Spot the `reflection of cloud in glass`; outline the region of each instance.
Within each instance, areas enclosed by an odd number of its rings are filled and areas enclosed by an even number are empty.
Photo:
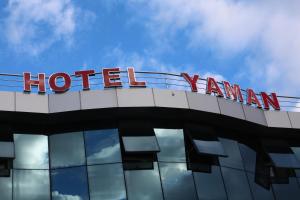
[[[119,144],[115,144],[115,145],[103,148],[103,149],[98,152],[93,154],[88,157],[90,163],[91,162],[96,161],[100,159],[103,159],[111,157],[117,157],[120,153],[120,146]]]
[[[119,135],[117,129],[107,129],[103,130],[85,131],[85,140],[87,159],[88,164],[99,164],[106,163],[119,162],[121,161],[121,157],[119,139]]]
[[[50,136],[50,149],[51,163],[51,167],[61,167],[76,166],[85,164],[85,155],[84,150],[83,133],[81,132],[76,132],[72,133],[58,134]]]
[[[187,171],[186,167],[186,163],[160,163],[159,165],[160,167],[161,177],[163,188],[165,194],[166,200],[188,199],[190,200],[197,199],[196,193],[191,171]]]
[[[48,170],[14,170],[13,175],[13,179],[14,179],[13,183],[14,187],[13,189],[14,197],[13,199],[18,200],[46,200],[50,199],[49,172]]]
[[[61,194],[57,191],[53,191],[52,194],[52,199],[55,200],[82,200],[80,196],[74,195],[67,195]]]
[[[183,130],[181,129],[154,129],[160,148],[161,151],[158,153],[158,157],[159,161],[180,161],[185,162],[186,158],[185,157],[185,148],[184,143]]]
[[[49,168],[48,159],[48,136],[38,135],[37,135],[14,134],[15,150],[14,168],[36,169],[47,169]]]

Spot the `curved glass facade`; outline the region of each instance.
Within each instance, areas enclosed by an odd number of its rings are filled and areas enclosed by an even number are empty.
[[[103,200],[121,200],[125,199],[134,200],[198,200],[242,200],[255,199],[259,200],[274,199],[280,200],[289,199],[300,199],[300,175],[293,165],[291,168],[280,168],[267,171],[269,165],[261,164],[260,149],[252,146],[256,142],[220,137],[193,144],[193,139],[200,141],[201,137],[195,138],[182,129],[157,129],[153,128],[153,135],[147,133],[145,137],[124,139],[124,134],[120,134],[118,129],[109,129],[73,132],[56,134],[50,136],[27,134],[14,134],[15,156],[13,163],[13,168],[9,177],[0,177],[0,200],[7,200]],[[300,156],[298,147],[293,147],[294,155],[284,151],[284,163],[288,165],[290,155]],[[277,149],[269,148],[273,156],[283,152]],[[141,141],[145,144],[141,147],[132,141]],[[221,149],[223,154],[215,153]],[[148,151],[144,151],[146,145]]]

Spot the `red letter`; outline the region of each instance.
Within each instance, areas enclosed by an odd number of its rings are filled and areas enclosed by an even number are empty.
[[[279,101],[278,101],[276,93],[271,93],[272,97],[272,98],[264,92],[261,92],[261,96],[263,101],[264,107],[267,111],[268,110],[270,109],[269,104],[270,103],[272,107],[276,110],[280,110],[280,108]]]
[[[207,94],[211,94],[212,92],[216,94],[218,95],[216,96],[222,97],[224,96],[222,92],[214,78],[210,77],[208,77],[207,80],[207,85],[206,92]]]
[[[144,81],[139,81],[141,82],[136,81],[134,69],[133,67],[128,67],[130,68],[127,68],[129,82],[129,86],[132,87],[146,87],[146,82]]]
[[[45,74],[43,73],[38,73],[38,80],[31,80],[31,73],[29,72],[25,72],[23,73],[24,87],[24,92],[31,92],[31,87],[32,85],[37,86],[38,86],[38,92],[40,93],[44,93],[46,92],[45,85]]]
[[[232,96],[234,101],[238,100],[237,99],[237,95],[238,97],[240,102],[243,102],[243,97],[241,91],[240,86],[236,84],[235,83],[233,87],[232,87],[229,82],[225,81],[223,81],[224,88],[226,96],[226,97],[230,99]]]
[[[95,75],[95,71],[93,70],[85,70],[83,71],[77,71],[75,72],[75,76],[79,77],[80,75],[82,78],[82,80],[83,90],[89,90],[90,88],[89,80],[89,76],[93,76]]]
[[[64,73],[54,73],[56,74],[52,74],[49,78],[49,84],[51,89],[55,92],[64,92],[68,90],[69,88],[70,90],[71,84],[71,78],[68,74]],[[64,82],[62,86],[58,86],[56,82],[58,78],[62,78]]]
[[[181,77],[182,75],[186,81],[190,84],[191,90],[193,92],[198,92],[197,84],[198,78],[199,80],[199,75],[197,75],[197,74],[192,77],[194,78],[192,78],[186,73],[181,73]]]
[[[249,105],[256,104],[257,108],[262,108],[262,107],[255,93],[252,89],[247,89],[247,104]]]
[[[113,87],[122,87],[122,83],[120,81],[116,81],[116,80],[120,80],[120,68],[113,68],[107,69],[109,68],[104,68],[102,71],[103,79],[104,83],[104,87],[106,88]],[[114,82],[111,81],[113,80]]]

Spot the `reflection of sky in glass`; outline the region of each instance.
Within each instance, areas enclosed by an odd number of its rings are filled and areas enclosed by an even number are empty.
[[[85,133],[85,143],[86,147],[87,163],[90,164],[100,164],[104,163],[121,162],[121,155],[120,150],[119,137],[117,129],[109,129],[105,130],[87,131]]]
[[[227,153],[228,157],[219,157],[220,164],[223,166],[226,166],[234,168],[243,169],[244,169],[240,152],[239,147],[237,142],[233,140],[223,138],[219,138],[220,142],[222,143],[226,153]]]
[[[228,197],[229,197],[230,200],[250,200],[252,199],[249,186],[246,175],[244,171],[237,170],[224,167],[222,167],[222,172]]]
[[[154,165],[154,169],[152,170],[131,170],[125,171],[126,183],[128,195],[128,199],[131,200],[151,200],[153,199],[158,200],[163,199],[163,196],[161,186],[157,163],[155,161]]]
[[[122,139],[124,146],[126,152],[158,152],[159,150],[158,144],[155,136],[125,136],[127,137],[122,137]]]
[[[272,194],[272,189],[266,189],[259,185],[260,184],[255,183],[255,175],[251,173],[247,173],[248,178],[250,185],[252,193],[253,193],[254,199],[270,200],[274,200],[273,193]]]
[[[248,171],[255,172],[256,164],[256,152],[251,148],[244,144],[239,144],[240,149],[244,164],[246,170]]]
[[[0,199],[3,200],[11,200],[12,196],[12,176],[8,177],[0,177]]]
[[[197,192],[199,199],[219,200],[223,200],[227,199],[227,198],[220,170],[221,169],[217,166],[212,166],[212,172],[210,173],[194,172],[194,177],[197,190]]]
[[[58,134],[50,136],[50,149],[51,163],[51,167],[61,167],[76,166],[85,164],[85,154],[84,150],[83,133],[81,132],[74,132],[72,133]]]
[[[14,168],[25,169],[47,169],[49,168],[48,157],[48,136],[38,135],[37,135],[14,134],[15,151]]]
[[[191,171],[187,171],[185,163],[159,163],[161,177],[164,194],[166,200],[183,200],[187,199],[190,200],[197,199],[195,188]]]
[[[13,175],[13,194],[14,200],[50,200],[49,171],[47,170],[14,170]]]
[[[157,154],[159,162],[160,161],[165,161],[170,162],[175,161],[180,162],[184,162],[186,161],[185,152],[184,140],[183,131],[182,129],[154,129],[158,142],[160,148],[160,152]]]
[[[126,194],[124,180],[123,169],[122,164],[106,164],[104,165],[100,165],[88,166],[89,183],[90,195],[90,199],[93,200],[125,200],[126,198]]]
[[[84,167],[73,167],[75,168],[71,168],[61,169],[51,170],[52,198],[54,200],[69,199],[76,200],[88,200],[88,193],[86,172],[86,168]]]

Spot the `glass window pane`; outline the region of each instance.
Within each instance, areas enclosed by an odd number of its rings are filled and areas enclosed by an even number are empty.
[[[157,152],[159,151],[159,147],[155,136],[136,136],[138,137],[130,136],[123,136],[122,139],[124,146],[126,152]]]
[[[273,162],[276,167],[285,168],[300,168],[300,161],[297,160],[294,154],[282,153],[268,153]]]
[[[293,177],[290,177],[289,180],[289,184],[273,184],[272,186],[277,200],[287,200],[285,199],[292,200],[299,200],[300,194],[300,190],[297,182],[297,178]]]
[[[154,169],[152,170],[135,170],[125,171],[126,182],[128,198],[130,200],[134,200],[153,199],[158,200],[163,199],[160,179],[158,170],[158,166],[156,162],[154,164]]]
[[[14,134],[15,152],[15,158],[13,162],[13,164],[14,168],[23,169],[47,169],[49,168],[48,149],[48,137],[43,135],[36,135]]]
[[[246,170],[251,172],[255,172],[256,168],[256,151],[248,146],[244,144],[239,144],[241,154],[243,159],[244,165]]]
[[[239,169],[243,169],[243,165],[241,156],[238,144],[236,141],[228,139],[223,138],[219,138],[220,142],[222,143],[226,153],[227,153],[228,157],[219,157],[220,164],[223,166],[226,166]]]
[[[120,162],[122,161],[121,156],[118,130],[116,129],[107,129],[105,130],[85,131],[85,143],[86,147],[87,163],[90,164],[98,164],[107,163]]]
[[[51,166],[52,168],[59,167],[61,167],[76,166],[85,164],[85,153],[84,148],[83,133],[81,132],[74,132],[72,133],[58,134],[50,136],[50,146]]]
[[[226,154],[222,145],[219,141],[213,141],[197,140],[193,140],[194,145],[195,145],[198,152],[198,153],[203,154],[217,155],[222,156],[226,156]]]
[[[8,177],[0,177],[0,199],[3,200],[11,200],[12,198],[12,176]]]
[[[212,170],[211,173],[207,173],[193,172],[194,177],[198,196],[200,200],[227,200],[227,198],[220,170],[221,169],[217,166],[212,166]]]
[[[272,189],[267,189],[261,186],[255,182],[255,175],[251,173],[247,173],[248,178],[250,185],[251,190],[255,200],[272,200],[274,199]]]
[[[16,200],[50,200],[50,196],[49,175],[49,171],[47,170],[14,170],[13,173],[13,199]]]
[[[124,176],[123,171],[122,164],[104,164],[106,165],[102,165],[88,166],[89,185],[90,193],[90,199],[93,200],[114,200],[116,199],[121,200],[126,199],[126,194],[124,180]]]
[[[85,167],[73,167],[75,168],[71,168],[61,169],[51,170],[51,180],[52,198],[53,200],[70,199],[87,200],[89,199],[88,194],[88,186],[86,174],[87,174],[86,169]]]
[[[252,199],[248,182],[244,171],[236,170],[224,167],[221,168],[224,180],[227,193],[228,197],[229,200],[250,200]]]
[[[160,161],[167,161],[184,162],[186,161],[185,148],[183,130],[181,129],[154,129],[158,142],[160,148],[160,152],[157,154],[159,162]]]
[[[194,182],[193,181],[192,173],[191,171],[187,171],[186,164],[184,163],[159,163],[160,172],[164,194],[165,199],[168,200],[184,200],[188,199],[190,200],[197,199]]]

